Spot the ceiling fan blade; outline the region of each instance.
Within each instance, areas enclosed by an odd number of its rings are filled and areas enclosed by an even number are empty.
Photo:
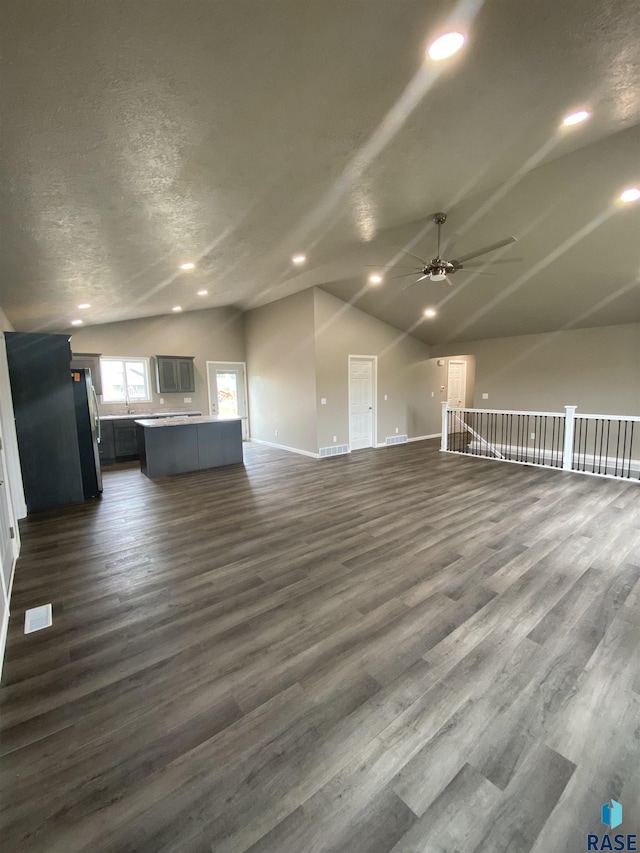
[[[524,258],[520,257],[513,258],[499,259],[492,261],[491,260],[470,265],[464,264],[464,269],[481,268],[487,266],[493,266],[499,264],[503,264],[516,263],[524,261]]]
[[[401,247],[396,245],[395,248],[404,253],[418,260],[420,260],[423,265],[426,265],[430,262],[412,253]]]
[[[405,286],[403,289],[404,291],[412,286],[429,277],[426,275],[421,276],[421,277]]]
[[[466,254],[467,255],[462,255],[452,261],[453,265],[458,264],[490,252],[495,251],[517,241],[515,237],[510,237]]]
[[[480,271],[479,269],[475,269],[464,267],[456,270],[456,272],[469,272],[474,274],[474,275],[495,277],[496,273]]]
[[[419,270],[415,270],[412,272],[388,277],[390,280],[417,275],[422,271]]]

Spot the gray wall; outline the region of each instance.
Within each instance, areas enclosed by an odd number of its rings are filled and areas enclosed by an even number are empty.
[[[321,447],[333,444],[333,434],[337,439],[336,444],[349,443],[348,382],[348,355],[377,355],[377,443],[384,443],[386,437],[401,433],[416,437],[438,431],[431,428],[432,421],[430,413],[436,399],[429,396],[433,386],[433,369],[429,362],[429,350],[427,346],[316,287],[315,293],[316,372],[318,421],[317,426],[317,445]],[[327,399],[326,405],[319,404],[322,397]]]
[[[247,312],[245,318],[250,419],[252,438],[313,453],[317,452],[316,429],[316,376],[314,334],[314,295],[312,290],[308,290]]]
[[[164,406],[159,403],[160,395],[155,392],[155,378],[153,361],[150,365],[153,395],[153,404],[140,404],[133,409],[174,410],[198,410],[209,414],[206,366],[206,361],[245,361],[243,317],[241,312],[232,308],[215,308],[86,327],[72,331],[72,351],[77,352],[98,352],[106,356],[152,356],[156,354],[194,356],[196,393],[187,395],[193,399],[190,404],[184,402],[184,394],[163,394]],[[124,406],[117,404],[100,404],[102,413],[114,413],[124,411]]]
[[[640,415],[640,324],[625,325],[562,331],[554,333],[484,340],[434,347],[432,355],[452,355],[460,351],[474,355],[476,360],[475,393],[475,406],[479,408],[550,411],[562,411],[564,405],[576,404],[581,412],[599,414]],[[482,398],[483,392],[489,394],[487,401]]]
[[[14,328],[6,316],[1,307],[0,309],[0,331],[14,331]]]

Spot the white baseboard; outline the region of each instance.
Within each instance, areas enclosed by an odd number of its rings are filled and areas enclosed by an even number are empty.
[[[315,453],[308,451],[263,440],[253,437],[249,441],[262,445],[298,454],[317,459],[321,458],[319,453]],[[407,438],[408,442],[412,442],[438,438],[440,437],[440,433]],[[384,442],[375,444],[375,449],[385,448],[389,446]]]
[[[407,443],[425,440],[438,438],[442,437],[440,433],[425,435],[413,437],[410,437],[407,439]],[[386,444],[385,442],[375,444],[375,449],[385,448],[391,446]]]
[[[319,460],[320,456],[319,453],[315,453],[300,449],[258,439],[254,437],[250,439],[251,442],[278,449],[298,454]]]

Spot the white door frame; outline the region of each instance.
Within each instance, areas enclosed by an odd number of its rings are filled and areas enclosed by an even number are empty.
[[[0,471],[4,480],[0,486],[3,490],[4,499],[0,505],[0,524],[6,528],[6,533],[9,537],[10,550],[9,555],[9,566],[2,565],[0,575],[0,676],[3,666],[9,619],[10,602],[15,570],[19,549],[19,538],[18,527],[7,476],[7,467],[2,432],[0,426]]]
[[[467,362],[463,359],[453,357],[447,360],[447,402],[449,402],[450,394],[450,368],[451,364],[458,364],[462,365],[462,408],[466,408],[467,398],[467,387],[466,383],[467,375]]]
[[[352,442],[351,435],[351,364],[352,360],[371,360],[373,364],[372,387],[372,448],[377,447],[377,355],[364,355],[348,354],[348,373],[347,377],[348,385],[348,416],[349,438],[349,448],[351,449]]]
[[[212,408],[210,380],[209,377],[209,366],[218,366],[243,367],[245,401],[246,409],[246,438],[243,440],[250,440],[250,422],[249,403],[248,388],[247,369],[246,362],[242,361],[212,361],[206,360],[206,373],[208,400],[208,414],[211,414]]]

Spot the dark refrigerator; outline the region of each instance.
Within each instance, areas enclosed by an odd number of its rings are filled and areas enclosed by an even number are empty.
[[[75,411],[81,472],[83,489],[85,499],[95,497],[102,492],[102,481],[99,455],[100,425],[96,394],[91,381],[90,369],[72,369],[71,374]]]

